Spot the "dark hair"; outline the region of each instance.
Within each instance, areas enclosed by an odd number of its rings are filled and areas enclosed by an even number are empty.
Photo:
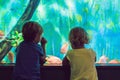
[[[83,28],[79,27],[76,27],[72,29],[71,30],[69,34],[69,40],[73,49],[75,49],[79,48],[84,47],[84,44],[87,44],[89,41],[87,34],[87,33]]]
[[[43,30],[40,24],[36,22],[32,21],[28,21],[30,22],[26,22],[23,26],[22,31],[22,35],[25,41],[32,42],[33,42],[35,38],[38,33],[41,35],[43,31]]]

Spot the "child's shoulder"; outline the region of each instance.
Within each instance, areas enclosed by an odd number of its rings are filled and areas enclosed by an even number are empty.
[[[88,49],[91,55],[96,56],[96,52],[91,48]]]
[[[95,51],[91,48],[85,48],[86,51],[90,51],[94,52]]]
[[[89,50],[95,53],[95,51],[91,48],[89,48]]]
[[[72,49],[67,51],[67,53],[69,53],[73,52],[71,53],[75,52],[84,51],[82,52],[86,51],[84,52],[88,51],[94,53],[96,52],[91,48],[83,48],[81,49]]]

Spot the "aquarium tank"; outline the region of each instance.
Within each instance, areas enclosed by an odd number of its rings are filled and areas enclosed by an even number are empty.
[[[57,57],[61,59],[62,60],[65,55],[60,52],[61,48],[63,44],[68,43],[69,46],[68,49],[71,49],[69,44],[68,37],[69,32],[73,27],[80,26],[84,28],[87,32],[90,39],[90,43],[85,45],[86,48],[92,48],[96,53],[96,63],[107,63],[111,62],[115,63],[120,62],[120,11],[120,0],[0,0],[0,62],[3,63],[15,63],[16,55],[15,50],[16,52],[16,48],[21,41],[23,40],[21,32],[22,26],[26,21],[35,21],[41,24],[44,30],[44,32],[43,36],[47,39],[46,52],[47,55],[52,55]]]

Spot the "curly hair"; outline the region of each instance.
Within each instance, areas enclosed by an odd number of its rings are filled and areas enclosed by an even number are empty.
[[[23,26],[22,31],[22,35],[24,40],[29,42],[33,42],[35,38],[38,33],[41,35],[43,31],[42,27],[39,23],[32,21],[28,21],[30,22],[26,22]]]
[[[84,45],[84,44],[88,44],[89,42],[89,41],[87,33],[83,28],[79,27],[75,27],[72,29],[71,30],[69,34],[69,40],[73,49],[77,49],[85,46]]]

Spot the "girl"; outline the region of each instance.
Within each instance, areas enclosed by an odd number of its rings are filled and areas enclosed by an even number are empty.
[[[68,51],[62,62],[63,66],[70,66],[71,71],[71,75],[70,80],[97,80],[97,74],[95,66],[94,67],[95,61],[95,52],[91,49],[86,49],[84,46],[84,44],[88,44],[89,43],[89,39],[88,38],[87,33],[83,28],[79,27],[76,27],[72,29],[69,34],[69,39],[72,49],[73,50],[68,50]]]

